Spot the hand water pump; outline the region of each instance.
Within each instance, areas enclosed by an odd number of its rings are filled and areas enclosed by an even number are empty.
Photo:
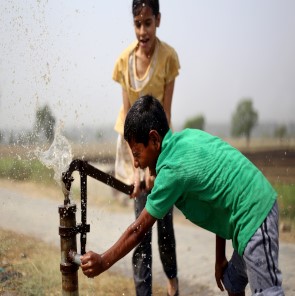
[[[61,255],[60,270],[62,274],[62,296],[79,296],[78,281],[78,271],[80,263],[79,256],[77,253],[77,246],[76,235],[80,232],[80,254],[85,254],[86,244],[86,236],[87,232],[90,232],[90,226],[87,222],[87,176],[91,177],[108,185],[124,193],[129,195],[133,192],[134,186],[132,185],[127,185],[110,175],[90,165],[87,161],[79,160],[73,160],[70,165],[68,170],[62,174],[62,182],[64,197],[64,204],[59,206],[60,223],[59,230],[61,250]],[[75,171],[79,171],[80,175],[81,197],[81,223],[76,224],[76,204],[71,202],[70,197],[71,184],[74,180],[71,174]]]

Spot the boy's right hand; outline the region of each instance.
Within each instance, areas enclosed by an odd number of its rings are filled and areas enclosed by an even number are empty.
[[[84,274],[85,275],[90,278],[92,278],[98,275],[106,270],[107,269],[103,267],[103,264],[101,255],[98,254],[91,251],[87,252],[87,253],[80,257],[81,263],[81,268]]]

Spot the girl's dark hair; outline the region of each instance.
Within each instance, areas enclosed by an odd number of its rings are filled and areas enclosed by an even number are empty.
[[[128,113],[125,120],[124,131],[124,137],[127,142],[131,142],[133,140],[138,143],[143,143],[145,147],[148,145],[149,137],[149,132],[152,130],[156,130],[163,139],[169,129],[169,126],[165,112],[160,102],[149,94],[138,99],[131,108]]]
[[[134,17],[139,15],[144,6],[150,7],[151,8],[154,15],[157,16],[158,16],[159,12],[159,0],[133,0],[132,9],[132,13]]]

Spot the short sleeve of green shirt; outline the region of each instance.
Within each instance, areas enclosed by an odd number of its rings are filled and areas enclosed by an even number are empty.
[[[146,205],[146,209],[149,214],[158,219],[163,218],[173,206],[178,198],[180,197],[183,191],[185,184],[177,178],[177,174],[175,170],[168,167],[166,167],[161,169],[160,173],[157,176],[155,180],[155,184],[151,193],[148,197]],[[166,181],[169,180],[169,182]]]

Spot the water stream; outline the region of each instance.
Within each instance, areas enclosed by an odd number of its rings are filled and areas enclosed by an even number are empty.
[[[68,168],[73,158],[72,153],[72,148],[69,142],[66,137],[62,135],[62,124],[59,124],[56,129],[54,139],[51,145],[47,151],[43,151],[38,147],[34,152],[37,158],[46,166],[54,170],[54,178],[57,183],[61,184],[62,173],[68,170]]]

